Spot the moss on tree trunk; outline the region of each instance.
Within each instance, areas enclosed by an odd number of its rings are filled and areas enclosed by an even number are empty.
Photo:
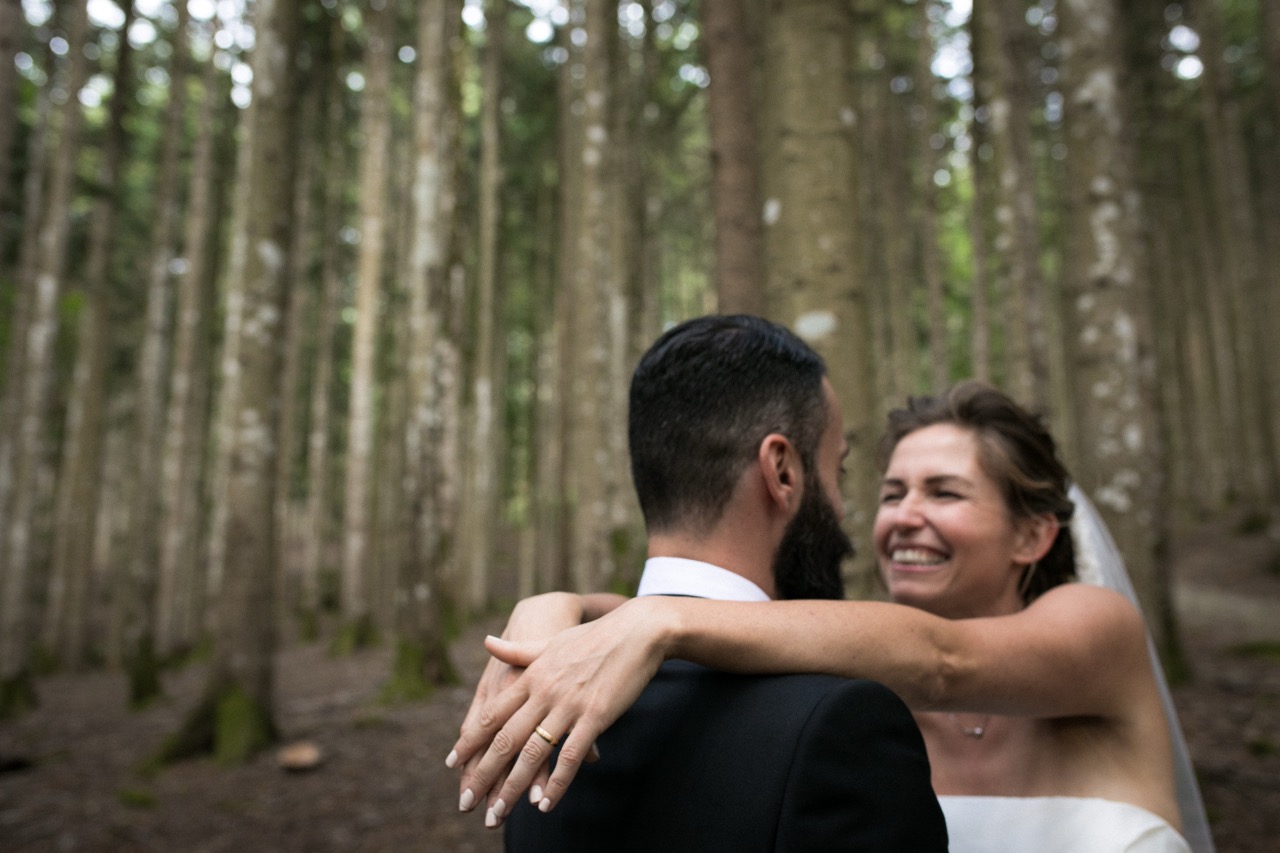
[[[140,638],[126,661],[126,667],[129,684],[129,701],[132,708],[137,709],[145,707],[161,695],[160,672],[160,663],[155,653],[155,646],[151,635],[147,634]]]
[[[212,755],[219,763],[229,766],[242,764],[277,741],[278,734],[268,709],[237,684],[228,682],[209,691],[190,713],[181,728],[166,740],[154,758],[157,764],[167,764],[202,755]]]
[[[345,655],[350,654],[358,650],[372,647],[377,644],[378,639],[377,630],[370,614],[364,614],[356,619],[348,622],[338,631],[331,646],[331,650],[334,655]]]
[[[440,643],[429,643],[399,639],[391,675],[379,697],[385,704],[423,700],[429,697],[437,685],[459,684],[460,679],[448,656],[446,647]]]
[[[15,718],[36,708],[38,704],[32,673],[29,669],[23,669],[11,677],[0,681],[0,720]]]

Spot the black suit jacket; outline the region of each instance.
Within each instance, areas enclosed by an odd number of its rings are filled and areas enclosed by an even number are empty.
[[[638,853],[799,851],[946,851],[945,822],[930,783],[930,770],[921,735],[907,708],[895,694],[876,682],[814,675],[744,676],[715,672],[681,660],[665,663],[636,704],[599,738],[600,762],[584,765],[556,810],[544,815],[522,798],[506,821],[506,847],[509,853],[634,851]]]

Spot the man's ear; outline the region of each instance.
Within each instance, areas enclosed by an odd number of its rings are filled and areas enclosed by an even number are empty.
[[[759,447],[757,463],[771,499],[783,510],[788,513],[792,512],[799,506],[803,485],[803,468],[798,453],[791,441],[781,434],[771,433],[763,439]]]
[[[1029,564],[1036,562],[1043,558],[1054,542],[1061,525],[1057,518],[1049,512],[1029,518],[1021,519],[1018,523],[1018,537],[1015,561]]]

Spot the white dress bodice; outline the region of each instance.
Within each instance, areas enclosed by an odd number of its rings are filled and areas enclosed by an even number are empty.
[[[1158,816],[1135,805],[1096,798],[1055,797],[940,796],[939,800],[947,822],[951,853],[1020,853],[1025,850],[1040,853],[1190,853],[1190,847],[1174,827]]]

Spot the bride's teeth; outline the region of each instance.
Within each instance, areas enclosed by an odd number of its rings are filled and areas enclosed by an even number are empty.
[[[891,555],[894,562],[906,564],[931,565],[943,562],[942,558],[932,552],[922,549],[903,548],[894,550]]]

